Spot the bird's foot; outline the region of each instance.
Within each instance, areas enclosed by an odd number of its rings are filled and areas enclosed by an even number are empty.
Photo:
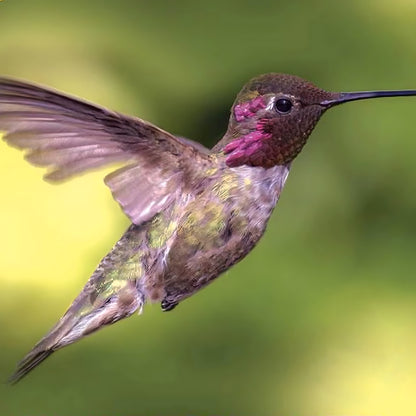
[[[170,302],[165,299],[163,299],[161,303],[161,307],[163,312],[165,312],[173,310],[178,304],[177,302]]]

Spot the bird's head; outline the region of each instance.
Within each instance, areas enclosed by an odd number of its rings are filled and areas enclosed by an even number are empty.
[[[217,149],[225,153],[227,166],[234,167],[242,165],[269,167],[288,164],[299,154],[317,123],[324,112],[335,105],[354,100],[389,96],[410,95],[416,95],[416,91],[388,91],[341,93],[328,92],[317,87],[311,83],[293,75],[270,73],[254,78],[245,85],[238,95],[233,105],[228,129],[226,134],[219,144]]]

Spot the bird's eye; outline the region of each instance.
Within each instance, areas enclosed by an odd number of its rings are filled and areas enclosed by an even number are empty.
[[[278,112],[284,114],[289,113],[293,106],[293,104],[289,99],[281,98],[283,99],[279,99],[275,102],[275,106]]]

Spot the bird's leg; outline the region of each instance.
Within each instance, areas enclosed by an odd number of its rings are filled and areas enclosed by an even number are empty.
[[[162,300],[161,304],[161,308],[163,312],[165,312],[173,310],[178,304],[178,302],[172,302],[168,301],[166,298]]]

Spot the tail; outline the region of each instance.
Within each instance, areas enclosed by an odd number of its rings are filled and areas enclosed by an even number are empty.
[[[115,279],[109,280],[100,273],[100,268],[98,268],[79,295],[74,301],[66,313],[44,338],[35,346],[17,366],[15,373],[9,378],[8,382],[14,384],[18,382],[53,353],[57,350],[74,342],[94,332],[102,327],[116,322],[131,315],[144,305],[144,295],[136,286],[136,281],[129,279]]]
[[[17,368],[15,372],[8,380],[9,384],[14,384],[21,380],[25,376],[33,369],[37,366],[53,353],[53,350],[47,350],[36,352],[32,350],[23,360],[19,362]]]

